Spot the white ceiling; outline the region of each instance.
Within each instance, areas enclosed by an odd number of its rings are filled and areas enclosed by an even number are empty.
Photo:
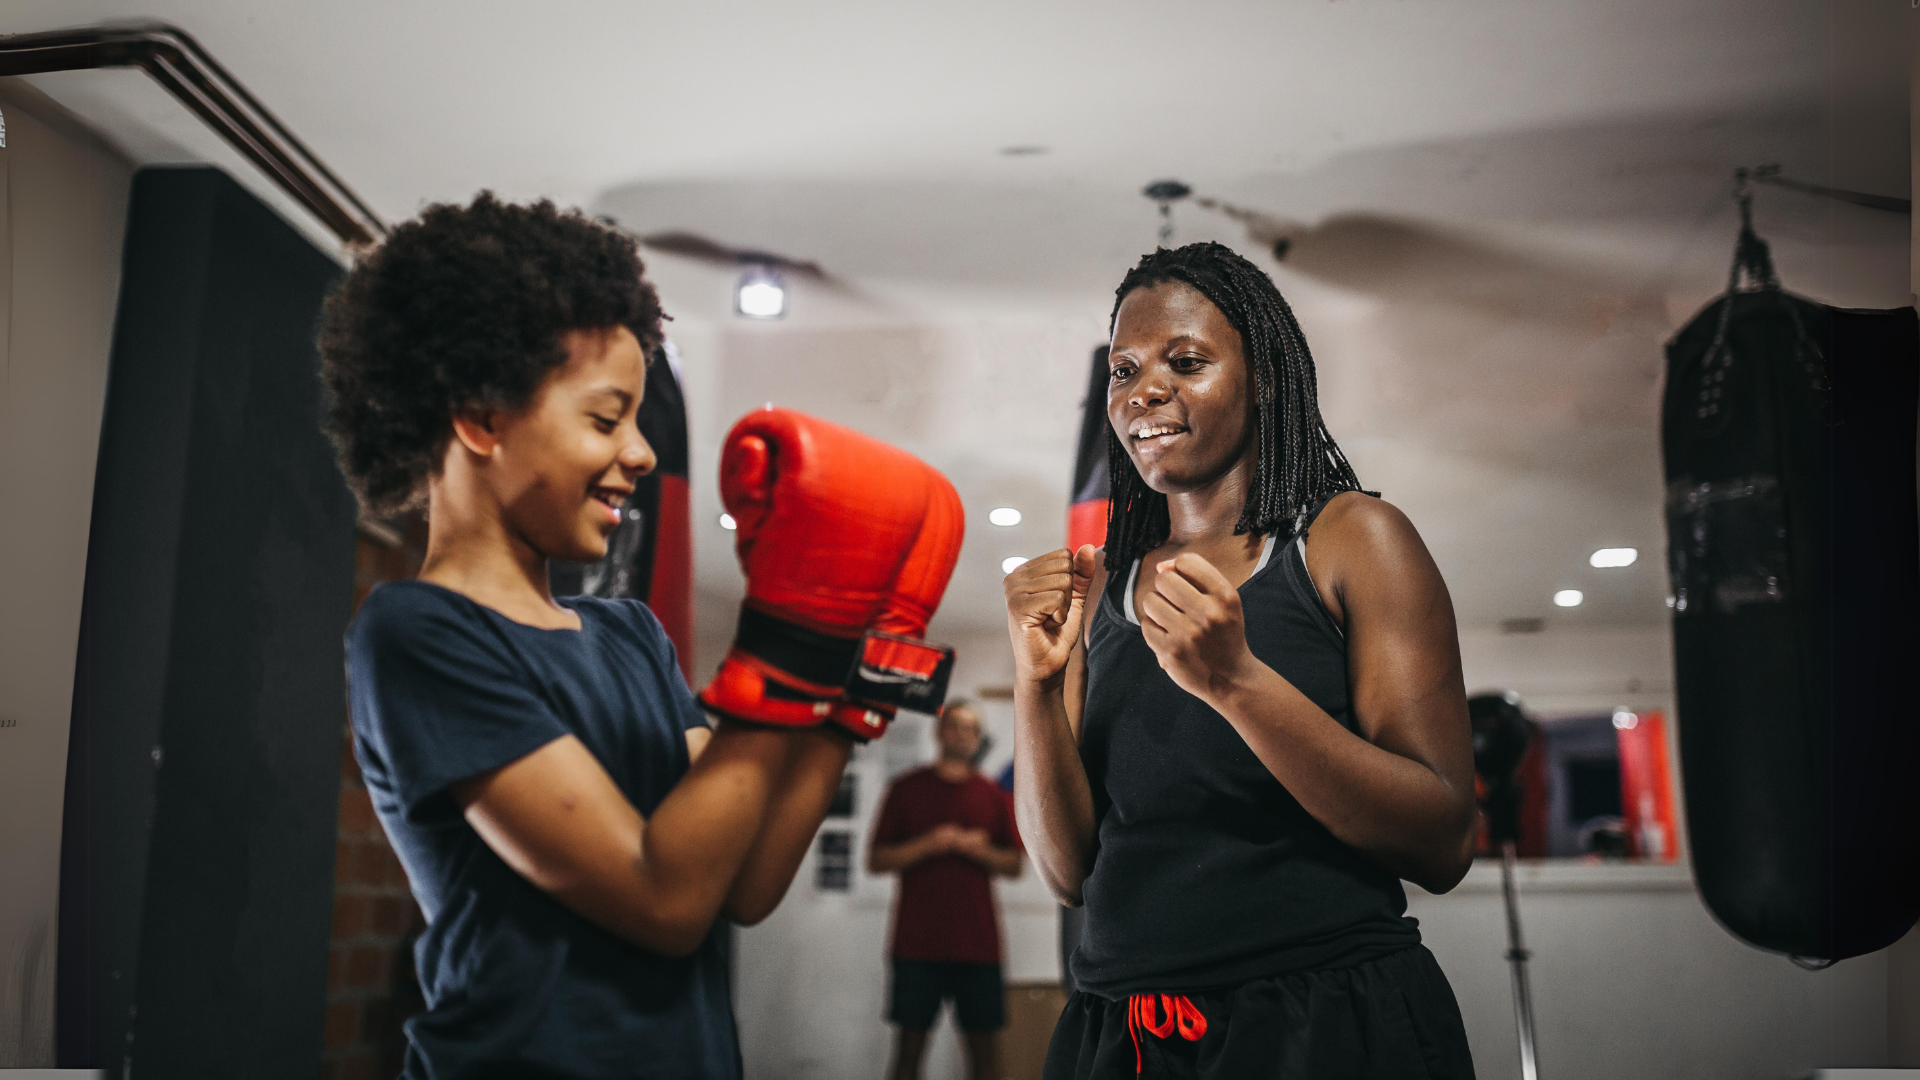
[[[650,260],[684,337],[713,426],[768,394],[898,439],[954,475],[976,523],[941,622],[960,631],[998,625],[998,557],[1056,542],[1083,368],[1121,272],[1153,243],[1157,219],[1140,186],[1165,176],[1289,222],[1297,244],[1282,266],[1234,224],[1187,204],[1176,211],[1177,239],[1221,238],[1262,259],[1297,309],[1319,359],[1328,420],[1363,476],[1410,512],[1448,575],[1464,627],[1541,614],[1557,625],[1654,626],[1664,620],[1657,412],[1661,343],[1723,280],[1734,228],[1726,182],[1733,166],[1776,160],[1801,179],[1907,195],[1905,5],[1872,1],[1297,0],[1233,3],[732,4],[345,2],[270,6],[226,0],[9,0],[0,30],[25,31],[137,16],[165,18],[194,34],[389,219],[481,188],[582,204],[643,232],[675,226],[820,261],[847,285],[837,293],[802,287],[781,327],[740,327],[727,312],[729,276],[659,255]],[[1907,219],[1764,189],[1758,211],[1791,288],[1856,306],[1907,302]],[[144,161],[211,160],[252,175],[138,74],[93,72],[32,80]],[[719,601],[733,588],[725,535],[707,528],[698,547],[703,595]],[[1584,565],[1593,546],[1637,544],[1640,565],[1604,575]],[[1005,535],[980,522],[988,506],[1019,499],[1030,524]],[[1588,606],[1560,613],[1546,599],[1567,586],[1588,590]],[[876,357],[921,357],[881,371]]]
[[[515,3],[396,0],[270,5],[229,0],[10,0],[6,29],[24,31],[136,16],[165,18],[194,34],[387,214],[405,216],[424,199],[463,198],[481,183],[512,195],[588,200],[616,185],[644,182],[898,179],[1026,186],[1040,180],[1131,192],[1144,176],[1175,173],[1213,182],[1302,167],[1355,150],[1650,116],[1718,114],[1806,103],[1821,92],[1824,4],[1775,0],[1674,3],[1669,0],[1478,0],[1472,3],[1369,0],[1215,3],[1039,3],[985,0],[960,7],[843,0],[801,4]],[[1044,159],[1001,159],[996,150],[1020,143],[1054,148]]]

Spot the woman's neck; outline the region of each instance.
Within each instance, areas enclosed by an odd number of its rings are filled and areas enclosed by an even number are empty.
[[[498,513],[476,505],[476,500],[459,498],[436,483],[429,496],[427,552],[418,578],[462,594],[518,622],[545,628],[579,629],[579,614],[556,603],[551,594],[547,558],[511,530]]]
[[[1168,546],[1185,549],[1208,546],[1232,537],[1246,505],[1254,470],[1252,457],[1245,457],[1213,481],[1193,491],[1172,493],[1168,497],[1170,528]]]

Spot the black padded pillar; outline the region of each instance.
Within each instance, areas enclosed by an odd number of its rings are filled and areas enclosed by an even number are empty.
[[[354,506],[317,426],[320,402],[314,334],[323,297],[342,269],[217,168],[143,169],[133,184],[94,499],[73,718],[63,846],[57,1038],[60,1065],[103,1068],[112,1078],[298,1078],[319,1076],[344,703],[342,644],[353,574]]]

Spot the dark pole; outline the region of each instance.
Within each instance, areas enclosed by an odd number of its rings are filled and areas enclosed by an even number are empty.
[[[0,37],[0,76],[118,67],[139,67],[348,246],[369,245],[388,231],[379,217],[192,37],[170,25],[156,23],[132,26],[87,28]]]
[[[1520,773],[1535,727],[1522,710],[1517,696],[1510,693],[1485,693],[1469,698],[1468,709],[1472,732],[1475,769],[1484,786],[1482,808],[1487,824],[1489,841],[1499,847],[1508,942],[1506,957],[1511,966],[1522,1080],[1538,1080],[1533,1010],[1527,964],[1531,954],[1524,944],[1517,898],[1516,870],[1522,796]]]

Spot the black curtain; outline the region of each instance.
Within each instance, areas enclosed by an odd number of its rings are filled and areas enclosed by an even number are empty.
[[[317,1077],[320,1065],[344,699],[342,640],[351,601],[355,508],[317,424],[320,408],[315,332],[321,301],[342,269],[259,201],[215,168],[143,169],[133,183],[95,489],[72,722],[62,859],[57,1037],[58,1064],[144,1078]]]

